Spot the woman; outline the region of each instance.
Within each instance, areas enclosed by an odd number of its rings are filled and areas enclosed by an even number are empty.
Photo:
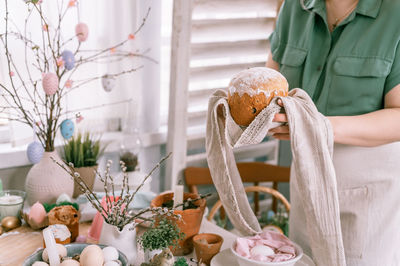
[[[400,1],[381,0],[286,0],[282,6],[274,33],[270,37],[271,53],[266,66],[279,70],[287,79],[291,88],[301,87],[311,96],[319,111],[328,117],[333,127],[335,141],[334,154],[334,162],[337,178],[341,217],[341,224],[347,265],[400,265],[400,77],[400,29],[399,25]],[[300,243],[309,254],[308,240],[304,232],[304,214],[298,204],[301,193],[291,184],[291,200],[292,204],[290,233],[293,240]],[[283,140],[289,140],[289,126],[281,126],[271,130],[276,138]],[[274,121],[287,122],[285,114],[276,114]]]

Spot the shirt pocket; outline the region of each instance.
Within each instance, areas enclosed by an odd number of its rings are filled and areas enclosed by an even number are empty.
[[[290,45],[280,45],[275,53],[274,59],[280,64],[280,71],[285,77],[288,81],[290,89],[294,88],[301,87],[303,71],[304,69],[304,62],[306,58],[307,54],[307,50],[302,48],[297,47]]]
[[[373,57],[338,56],[333,64],[333,73],[329,93],[327,115],[352,115],[361,114],[377,110],[383,108],[383,103],[384,87],[386,78],[390,72],[392,62],[386,59]],[[358,113],[353,113],[354,107],[357,107]]]

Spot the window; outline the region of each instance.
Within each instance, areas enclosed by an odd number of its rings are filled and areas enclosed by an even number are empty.
[[[74,75],[72,79],[75,84],[90,79],[94,78],[93,82],[88,83],[70,92],[63,100],[64,111],[70,112],[61,118],[61,120],[68,118],[75,120],[75,116],[79,111],[84,118],[81,123],[77,124],[78,128],[83,131],[89,129],[96,132],[113,131],[120,129],[120,121],[127,113],[128,106],[132,104],[127,103],[113,104],[119,102],[134,98],[140,94],[141,86],[131,86],[138,83],[139,71],[116,78],[115,86],[110,93],[103,90],[100,77],[104,75],[138,67],[141,63],[139,59],[134,57],[125,59],[122,63],[110,64],[103,62],[84,65]],[[139,21],[135,15],[142,16],[146,14],[137,14],[135,1],[125,0],[119,1],[118,5],[111,1],[85,0],[79,1],[79,10],[75,7],[69,7],[62,24],[62,39],[65,41],[75,35],[75,26],[78,20],[87,24],[89,28],[89,37],[87,41],[82,43],[81,47],[83,51],[108,48],[127,38],[130,33],[134,32]],[[28,14],[28,5],[23,1],[8,0],[11,21],[9,27],[11,31],[24,33],[24,21]],[[0,115],[0,141],[9,141],[10,132],[6,129],[8,124],[16,130],[11,130],[11,139],[15,141],[19,139],[24,139],[23,144],[30,141],[33,131],[25,128],[17,129],[21,126],[14,127],[14,122],[7,123],[7,115],[3,111]],[[9,41],[12,48],[10,52],[26,82],[28,73],[25,67],[25,49],[23,43],[9,35]],[[62,3],[64,10],[69,1],[44,1],[41,5],[49,24],[50,33],[57,24],[57,8],[61,8]],[[26,34],[34,42],[41,43],[42,29],[38,16],[33,11]],[[7,82],[8,76],[5,57],[3,49],[0,45],[0,62],[3,73],[0,73],[0,82]],[[34,80],[41,80],[41,73],[32,66],[33,55],[31,50],[27,49],[27,61]],[[140,48],[138,40],[134,40],[123,47],[124,51],[135,51]],[[65,45],[64,49],[75,50],[78,42],[74,40]],[[1,17],[4,17],[5,10],[4,1],[0,2]],[[2,34],[5,29],[5,23],[1,23],[0,28]],[[33,106],[26,100],[24,104],[28,108]],[[0,106],[5,104],[4,99],[0,99]],[[67,81],[61,80],[60,83]],[[41,89],[41,85],[37,86]]]
[[[204,151],[204,141],[208,98],[216,89],[223,89],[227,87],[232,76],[238,72],[249,67],[264,66],[267,59],[268,47],[268,38],[273,29],[278,5],[278,0],[193,0],[191,6],[183,0],[176,0],[175,3],[179,3],[178,13],[176,16],[181,24],[189,23],[191,27],[183,26],[179,29],[174,29],[176,34],[175,44],[177,63],[171,71],[176,80],[175,88],[171,88],[180,100],[175,99],[174,106],[186,100],[187,109],[185,114],[181,114],[181,108],[170,107],[172,121],[187,121],[187,128],[182,129],[184,123],[176,123],[169,128],[169,150],[174,150],[168,169],[167,176],[172,176],[168,186],[172,187],[175,183],[175,179],[187,164],[204,164],[206,157]],[[240,159],[252,158],[271,153],[274,157],[273,159],[276,163],[277,141],[246,147],[240,151]],[[187,66],[189,70],[189,79],[187,83],[181,72]],[[187,99],[180,96],[187,93]],[[186,12],[191,12],[189,19]],[[187,140],[187,145],[181,143]],[[186,35],[192,36],[187,40]]]

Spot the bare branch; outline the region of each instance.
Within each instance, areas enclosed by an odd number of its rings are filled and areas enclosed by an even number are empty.
[[[86,80],[85,80],[69,89],[66,93],[61,96],[63,96],[80,87],[88,83],[101,79],[104,76],[96,76],[98,77],[93,77]],[[128,70],[112,74],[106,74],[110,77],[113,78],[126,74],[131,73],[143,68],[143,66],[138,66],[140,67],[130,69]],[[65,86],[64,84],[63,89]]]
[[[91,110],[100,108],[109,106],[116,105],[124,103],[128,103],[132,101],[132,99],[127,99],[129,100],[123,100],[111,103],[108,103],[94,106],[82,108],[72,110],[66,111],[68,112],[61,113],[61,116],[72,113],[76,113],[87,110]]]

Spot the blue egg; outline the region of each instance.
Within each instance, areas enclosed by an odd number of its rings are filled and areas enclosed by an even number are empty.
[[[75,65],[75,61],[74,54],[70,51],[68,50],[66,50],[62,52],[62,58],[64,62],[65,67],[68,71],[69,70],[73,69]]]
[[[39,163],[42,158],[44,153],[44,149],[41,143],[37,141],[33,141],[35,142],[30,143],[27,148],[27,155],[28,159],[32,164],[36,164]]]
[[[62,136],[66,139],[70,139],[73,135],[75,127],[74,123],[70,119],[65,119],[62,123],[61,122],[60,129]]]

